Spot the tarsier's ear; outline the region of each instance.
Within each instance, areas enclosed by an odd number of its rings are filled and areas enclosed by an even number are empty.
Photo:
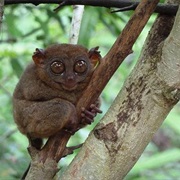
[[[91,64],[92,64],[94,68],[98,66],[100,63],[101,58],[100,51],[98,51],[99,47],[98,46],[96,47],[89,50],[91,51],[88,52],[90,60],[91,60]]]
[[[44,54],[44,50],[43,49],[39,49],[37,47],[32,57],[33,60],[36,65],[41,66],[44,64],[45,55]]]

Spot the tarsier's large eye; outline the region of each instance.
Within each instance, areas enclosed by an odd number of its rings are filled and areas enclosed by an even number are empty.
[[[61,74],[65,71],[65,67],[63,63],[59,61],[56,61],[52,63],[50,67],[51,67],[51,71],[56,74]]]
[[[87,64],[84,60],[80,60],[76,62],[74,66],[74,71],[77,73],[84,73],[87,69]]]

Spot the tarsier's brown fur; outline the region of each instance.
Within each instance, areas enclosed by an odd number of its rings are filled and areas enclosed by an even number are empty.
[[[98,107],[98,101],[92,106],[88,110],[84,109],[82,113],[82,120],[77,119],[76,105],[84,90],[89,83],[94,70],[101,58],[101,57],[98,51],[98,47],[94,48],[89,51],[85,48],[79,45],[61,44],[57,44],[51,46],[44,50],[37,49],[32,57],[34,62],[28,65],[28,66],[22,75],[15,89],[13,96],[13,106],[14,118],[20,132],[28,137],[30,145],[40,150],[42,146],[42,139],[47,138],[63,130],[73,133],[80,127],[85,124],[90,124],[97,113],[101,112]],[[30,164],[21,178],[25,179],[30,167]]]
[[[19,130],[28,137],[33,146],[40,150],[42,144],[38,142],[43,138],[47,138],[55,134],[63,129],[72,130],[72,132],[79,122],[78,118],[77,120],[76,104],[90,80],[96,65],[99,61],[101,57],[97,50],[98,48],[91,49],[90,51],[83,47],[78,45],[62,44],[56,44],[58,45],[53,45],[44,50],[37,49],[33,56],[33,62],[26,68],[17,85],[13,95],[14,118]],[[98,111],[90,109],[87,113],[88,119],[94,118],[90,114],[92,111],[95,115]],[[64,73],[59,74],[51,72],[54,67],[55,71],[60,71],[63,67],[65,68]],[[64,66],[62,67],[58,65],[52,65],[53,61],[63,62]],[[74,71],[75,67],[79,71],[83,71],[81,74]],[[75,65],[75,62],[80,60],[80,64]],[[87,68],[84,72],[83,68]]]

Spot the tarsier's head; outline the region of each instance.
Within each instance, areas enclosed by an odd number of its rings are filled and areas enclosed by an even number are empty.
[[[63,44],[57,44],[51,46],[44,50],[40,49],[37,49],[32,57],[39,73],[41,78],[47,83],[53,84],[56,87],[60,86],[64,89],[70,91],[71,91],[77,88],[78,84],[85,81],[86,77],[88,77],[93,71],[97,65],[100,61],[101,57],[97,47],[93,48],[89,51],[85,48],[79,45]]]

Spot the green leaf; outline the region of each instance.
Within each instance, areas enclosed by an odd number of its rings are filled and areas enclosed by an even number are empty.
[[[162,152],[159,153],[154,155],[151,157],[145,160],[139,161],[134,167],[131,172],[131,174],[135,175],[140,173],[141,172],[146,170],[159,168],[169,163],[180,161],[180,150],[178,149],[173,149],[169,150]]]
[[[20,29],[18,28],[21,27],[16,24],[17,22],[17,16],[12,13],[14,12],[10,12],[10,13],[6,15],[6,17],[5,21],[7,25],[7,30],[9,34],[10,32],[11,36],[16,37],[21,37],[22,35],[22,33]]]
[[[96,11],[91,7],[87,7],[89,8],[86,8],[84,13],[82,22],[81,26],[79,39],[78,43],[83,45],[87,47],[88,47],[90,41],[95,31],[95,29],[98,23],[98,15],[97,11]]]
[[[17,76],[18,77],[20,77],[23,71],[23,67],[22,66],[19,62],[18,60],[13,58],[14,59],[11,59],[10,63],[11,61],[11,65],[13,69],[13,70]]]

